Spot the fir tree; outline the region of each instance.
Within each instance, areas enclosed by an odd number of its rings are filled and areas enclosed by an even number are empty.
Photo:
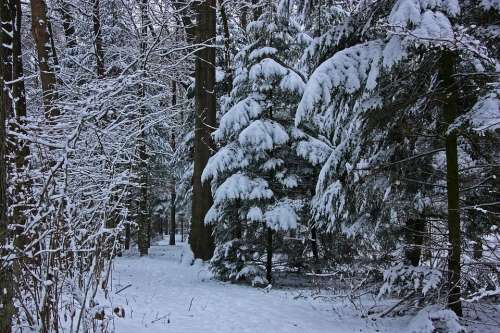
[[[212,263],[213,270],[224,279],[239,279],[246,276],[256,283],[271,282],[272,258],[276,233],[296,229],[299,223],[303,202],[294,193],[298,192],[302,179],[298,173],[300,168],[293,147],[297,134],[293,124],[294,107],[305,86],[303,76],[293,65],[298,56],[301,45],[296,42],[300,31],[294,23],[287,20],[289,9],[280,2],[279,6],[267,5],[258,20],[250,23],[247,29],[249,36],[249,45],[237,54],[235,61],[235,74],[230,99],[225,106],[219,127],[214,133],[215,140],[222,147],[210,160],[202,175],[205,181],[211,180],[214,193],[214,202],[204,222],[216,224],[217,248]],[[266,261],[265,280],[262,266],[257,264]]]

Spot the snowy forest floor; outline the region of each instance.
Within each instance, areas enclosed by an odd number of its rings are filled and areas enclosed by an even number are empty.
[[[305,289],[263,289],[220,282],[213,279],[206,266],[200,262],[191,265],[192,257],[186,245],[182,243],[175,246],[168,246],[168,241],[161,240],[151,247],[149,257],[140,257],[134,252],[126,253],[123,257],[115,259],[112,280],[112,291],[102,305],[111,309],[123,307],[125,314],[124,319],[114,316],[108,324],[111,332],[122,333],[160,333],[164,332],[185,333],[216,333],[239,332],[291,333],[295,332],[308,333],[393,332],[407,332],[410,317],[382,318],[364,316],[347,300],[331,301],[312,297],[312,291]],[[472,331],[491,332],[490,327]],[[369,307],[374,304],[363,304]]]

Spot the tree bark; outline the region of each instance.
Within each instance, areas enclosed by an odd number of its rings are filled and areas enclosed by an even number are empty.
[[[415,267],[419,265],[420,261],[423,243],[423,238],[425,230],[425,220],[421,218],[413,218],[407,220],[406,225],[405,234],[406,238],[405,251],[405,259],[406,263]]]
[[[148,228],[147,209],[147,200],[148,194],[147,185],[148,181],[147,172],[147,157],[145,142],[144,127],[142,126],[138,145],[140,182],[139,200],[138,209],[138,244],[139,252],[141,256],[148,255],[149,232]]]
[[[13,116],[13,105],[11,97],[11,85],[4,82],[11,82],[13,78],[13,45],[14,23],[13,13],[15,13],[15,8],[13,8],[11,0],[0,0],[1,11],[0,14],[0,25],[2,30],[0,32],[0,39],[1,73],[2,83],[1,87],[2,91],[2,99],[1,99],[4,121],[1,126],[6,127],[6,121]],[[6,156],[7,148],[7,138],[5,138],[4,156]],[[3,127],[4,135],[6,135],[6,129]]]
[[[311,244],[314,261],[314,265],[317,267],[319,264],[319,253],[318,248],[317,231],[316,227],[313,226],[311,229],[311,239],[312,237]]]
[[[7,174],[6,151],[7,147],[6,128],[6,121],[11,112],[11,101],[5,81],[11,81],[12,77],[12,48],[8,47],[12,44],[13,23],[11,3],[7,0],[0,0],[0,102],[0,244],[1,248],[9,242],[9,236],[8,231],[9,223],[7,215]],[[11,320],[14,315],[13,294],[13,277],[12,266],[6,262],[2,262],[0,268],[0,280],[2,284],[0,292],[0,332],[11,333]],[[1,250],[0,256],[8,254]]]
[[[449,132],[445,132],[446,142],[447,180],[448,210],[448,234],[450,247],[448,257],[448,305],[458,316],[462,316],[462,310],[460,298],[461,294],[460,284],[461,274],[461,249],[459,193],[458,150],[457,147],[457,135],[455,131]],[[440,65],[440,77],[443,87],[444,93],[443,100],[444,122],[448,125],[452,124],[456,118],[458,106],[457,101],[456,84],[454,77],[457,56],[453,51],[446,50],[441,54]]]
[[[196,4],[190,4],[190,0],[180,0],[174,1],[172,3],[173,8],[179,13],[186,35],[187,42],[193,42],[195,38],[196,31],[196,27],[192,21],[190,17],[190,13],[189,12],[191,8],[196,7]]]
[[[14,22],[13,46],[12,50],[13,54],[12,60],[13,76],[12,92],[13,102],[13,109],[15,120],[11,126],[11,131],[17,133],[26,134],[24,129],[27,114],[26,110],[25,87],[23,76],[24,72],[21,45],[21,31],[22,17],[21,0],[11,0],[13,4],[13,8],[15,13]],[[15,155],[16,180],[15,189],[13,195],[15,203],[13,210],[13,219],[17,225],[22,226],[26,223],[26,211],[29,198],[28,194],[32,183],[27,174],[28,162],[28,158],[30,154],[29,141],[14,137],[10,139],[13,143]],[[15,245],[20,248],[28,241],[23,237],[16,236]],[[19,230],[16,234],[20,234],[23,230]]]
[[[175,175],[173,172],[172,177],[170,193],[171,191],[171,208],[170,206],[171,212],[171,227],[170,232],[169,245],[175,245],[176,243],[175,237],[176,231],[176,184]],[[175,107],[177,103],[177,89],[176,82],[172,80],[172,106]],[[175,135],[176,134],[172,133],[171,138],[171,143],[173,151],[175,152],[175,147],[176,143],[175,139]]]
[[[242,222],[239,216],[239,211],[241,204],[240,200],[236,200],[234,205],[235,206],[231,208],[231,213],[232,219],[231,223],[235,224],[233,230],[233,238],[237,239],[241,239],[243,235],[243,220]]]
[[[230,93],[232,89],[232,78],[231,63],[230,36],[228,20],[224,4],[221,0],[217,0],[219,1],[221,17],[223,27],[224,35],[224,64],[226,76],[225,78],[226,86],[226,93]]]
[[[169,245],[174,245],[176,244],[175,240],[176,228],[176,194],[175,183],[175,179],[172,180],[171,189],[171,199],[170,214],[171,216],[170,221],[171,219],[170,230]],[[173,137],[173,140],[175,140],[175,137]]]
[[[139,165],[140,183],[140,192],[138,218],[138,223],[139,227],[138,234],[138,243],[139,251],[141,256],[148,254],[150,239],[149,221],[147,211],[148,189],[148,167],[147,163],[148,157],[146,150],[146,141],[145,126],[144,126],[146,110],[143,108],[140,121],[141,123],[141,133],[138,142]],[[141,31],[141,53],[144,57],[147,49],[147,0],[141,0],[141,18],[142,22]],[[145,100],[145,87],[143,83],[141,83],[140,92],[141,98]]]
[[[66,44],[68,48],[72,48],[76,46],[75,32],[74,21],[67,0],[63,0],[61,4],[60,12],[62,17],[62,23],[65,36],[66,40]]]
[[[54,67],[59,67],[59,62],[57,54],[57,52],[55,44],[54,36],[52,28],[52,23],[51,25],[50,19],[47,23],[47,27],[48,29],[50,42],[51,48],[52,56]]]
[[[211,154],[213,146],[211,133],[216,124],[215,67],[215,47],[206,47],[196,52],[195,71],[195,107],[196,111],[195,120],[194,161],[192,207],[192,217],[190,242],[195,258],[207,260],[213,256],[214,244],[212,234],[212,228],[204,223],[205,216],[213,202],[210,185],[201,181],[201,175]],[[215,42],[216,32],[216,5],[215,0],[196,1],[197,18],[196,43],[211,44]]]
[[[184,242],[184,216],[182,215],[180,215],[180,219],[181,233],[181,242]]]
[[[241,9],[241,13],[240,18],[241,27],[245,32],[248,24],[248,9],[246,3]]]
[[[165,235],[169,234],[170,232],[169,225],[170,227],[169,221],[168,214],[169,216],[168,208],[165,215],[165,221],[164,219],[165,227]]]
[[[129,250],[130,248],[130,240],[131,234],[130,225],[128,222],[125,227],[125,235],[124,246],[125,250]]]
[[[55,73],[49,59],[50,37],[48,27],[47,8],[44,0],[31,0],[32,26],[32,31],[38,58],[38,65],[40,73],[40,80],[42,85],[43,101],[45,112],[45,116],[48,120],[52,120],[59,115],[59,111],[54,105],[57,98],[56,91],[56,78]]]
[[[104,77],[105,72],[104,63],[104,55],[102,39],[102,34],[100,12],[100,0],[94,0],[93,7],[93,23],[94,41],[96,57],[96,68],[97,76],[100,78]]]
[[[272,282],[272,267],[273,247],[273,231],[270,227],[266,227],[267,235],[267,242],[266,246],[267,248],[266,269],[266,278],[269,284],[273,283]]]

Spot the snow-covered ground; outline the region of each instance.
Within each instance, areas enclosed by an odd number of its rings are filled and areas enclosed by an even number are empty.
[[[160,241],[150,249],[150,256],[141,258],[136,254],[130,253],[115,260],[112,279],[113,289],[105,303],[112,308],[122,307],[126,313],[124,318],[114,317],[108,325],[112,332],[121,333],[160,333],[164,332],[183,333],[228,333],[232,332],[287,333],[299,332],[303,333],[408,332],[409,319],[404,317],[392,318],[361,317],[349,302],[340,300],[335,302],[309,297],[310,291],[294,289],[290,290],[262,289],[220,282],[212,279],[206,267],[200,263],[191,264],[191,256],[185,245],[168,246],[166,241]]]
[[[168,246],[166,241],[161,241],[150,248],[150,256],[141,258],[136,255],[127,255],[115,261],[113,273],[113,290],[108,301],[112,307],[123,307],[125,314],[124,318],[115,317],[109,325],[118,333],[159,333],[164,332],[187,333],[217,333],[236,332],[289,333],[298,332],[302,333],[401,332],[405,322],[400,319],[373,320],[360,318],[347,304],[329,302],[310,298],[298,297],[300,291],[276,290],[267,290],[220,282],[212,279],[205,266],[200,263],[190,264],[190,253],[183,244],[174,247]],[[117,294],[114,293],[130,284],[132,285]]]

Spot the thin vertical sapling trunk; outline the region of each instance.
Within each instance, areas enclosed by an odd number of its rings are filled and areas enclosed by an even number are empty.
[[[173,173],[172,176],[170,192],[171,192],[171,205],[170,209],[171,215],[171,227],[170,232],[169,245],[175,245],[176,241],[175,239],[176,229],[176,186],[175,173]],[[175,107],[177,103],[177,90],[176,81],[172,81],[172,107]],[[171,146],[173,151],[175,152],[176,141],[175,140],[175,133],[171,133]]]
[[[273,246],[273,229],[267,226],[265,227],[266,231],[266,248],[267,252],[266,261],[266,278],[269,284],[273,283],[272,282],[272,268]]]

